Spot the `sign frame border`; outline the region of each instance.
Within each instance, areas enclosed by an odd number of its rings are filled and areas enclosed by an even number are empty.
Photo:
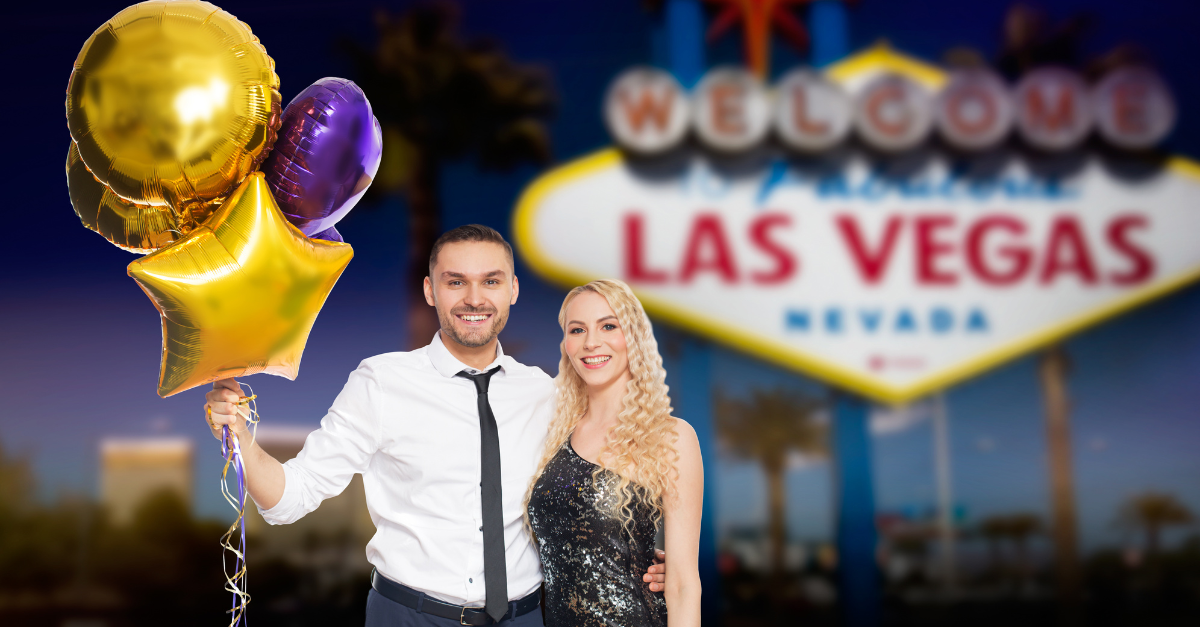
[[[778,365],[889,404],[902,404],[944,389],[1040,348],[1200,281],[1200,266],[1131,292],[1104,305],[1066,319],[982,353],[975,357],[919,378],[916,382],[901,386],[892,385],[795,348],[781,348],[779,342],[767,336],[743,329],[643,292],[637,285],[631,285],[648,313],[669,323]],[[622,166],[626,160],[622,150],[610,146],[584,155],[539,175],[521,193],[511,219],[511,229],[517,249],[535,272],[552,283],[568,288],[588,282],[590,273],[554,262],[538,245],[533,233],[536,215],[543,199],[559,187],[602,170]],[[946,76],[939,68],[899,53],[884,45],[877,45],[829,66],[824,70],[833,80],[843,82],[863,73],[881,70],[905,74],[934,89],[945,82]],[[1165,159],[1164,170],[1200,181],[1200,163],[1178,155]]]

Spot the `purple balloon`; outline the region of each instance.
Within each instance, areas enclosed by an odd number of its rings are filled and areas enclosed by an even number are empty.
[[[350,211],[367,190],[377,172],[382,154],[382,131],[368,100],[358,86],[346,79],[327,77],[319,80],[296,96],[284,110],[276,143],[261,168],[279,206],[289,221],[308,237],[329,230]]]
[[[330,227],[330,228],[312,235],[310,237],[314,239],[318,239],[335,242],[342,243],[345,241],[335,227]]]

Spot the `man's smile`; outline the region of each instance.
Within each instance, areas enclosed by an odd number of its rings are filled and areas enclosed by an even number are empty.
[[[489,320],[493,314],[455,314],[458,319],[470,326],[480,326]]]

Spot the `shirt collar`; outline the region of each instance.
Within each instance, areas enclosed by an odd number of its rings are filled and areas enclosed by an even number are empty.
[[[480,372],[475,369],[462,363],[446,348],[441,339],[439,330],[434,336],[427,349],[427,354],[435,370],[444,377],[450,378],[465,370],[472,373]],[[505,356],[501,344],[497,340],[496,357],[483,371],[487,371],[497,366],[501,367],[503,372],[503,360]]]

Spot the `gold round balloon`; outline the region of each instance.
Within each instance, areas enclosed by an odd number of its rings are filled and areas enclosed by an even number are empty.
[[[120,197],[93,176],[81,159],[76,145],[71,141],[66,164],[66,170],[70,199],[76,213],[85,227],[98,233],[115,245],[130,252],[145,254],[170,245],[182,236],[178,222],[169,207],[133,203]],[[193,218],[196,222],[201,222],[219,206],[219,200],[202,206]]]
[[[143,2],[124,9],[93,33],[78,55],[67,89],[66,112],[69,130],[88,169],[114,193],[134,203],[171,207],[184,233],[196,227],[195,215],[203,205],[226,195],[266,158],[280,124],[279,80],[270,57],[246,24],[210,3],[191,0]]]

